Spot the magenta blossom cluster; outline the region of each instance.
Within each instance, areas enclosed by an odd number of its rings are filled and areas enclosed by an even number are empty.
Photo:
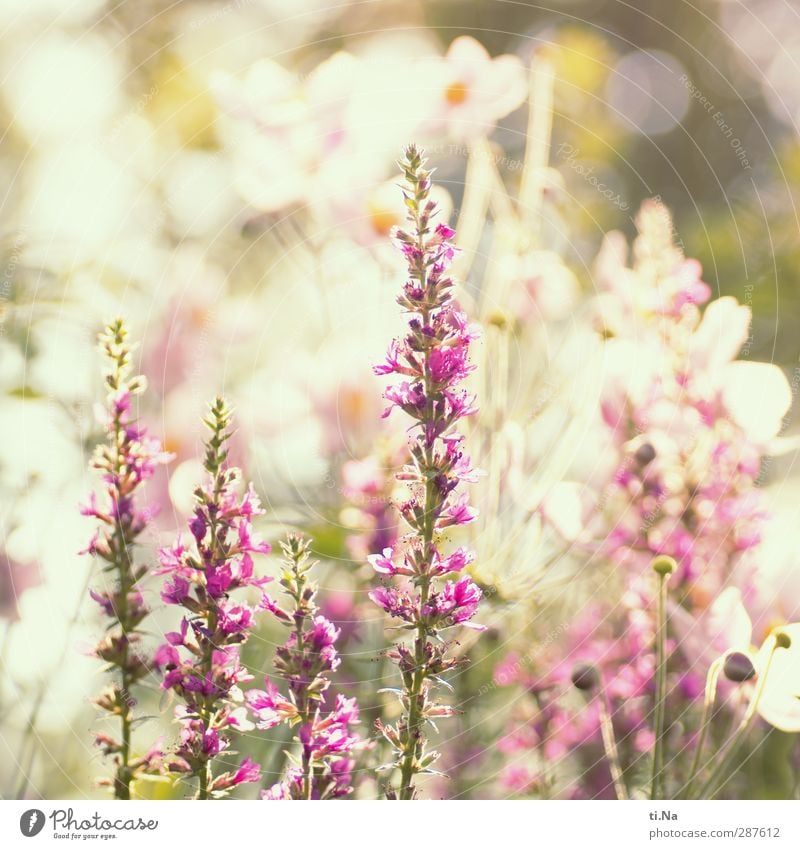
[[[608,236],[596,264],[601,294],[595,308],[609,338],[605,344],[609,366],[602,389],[598,430],[607,436],[606,456],[616,459],[599,499],[604,512],[588,526],[593,535],[605,534],[604,547],[611,559],[639,575],[653,556],[665,554],[676,558],[679,568],[673,582],[698,600],[714,598],[728,580],[741,554],[759,545],[767,516],[765,500],[758,487],[762,457],[777,434],[790,397],[785,379],[772,365],[735,360],[749,338],[750,310],[730,297],[719,298],[700,311],[710,296],[710,288],[700,278],[700,263],[686,258],[673,242],[673,226],[668,210],[654,201],[644,204],[636,220],[639,233],[633,245],[633,264],[626,266],[623,246]],[[759,395],[757,406],[750,398]]]
[[[406,182],[404,192],[411,232],[396,230],[395,237],[408,265],[408,277],[397,303],[410,315],[406,336],[391,343],[385,363],[374,368],[377,375],[396,375],[403,379],[386,389],[385,397],[391,403],[384,416],[397,407],[413,420],[409,463],[398,477],[408,485],[410,497],[397,507],[409,530],[396,544],[368,558],[377,572],[395,582],[375,589],[369,597],[415,635],[412,645],[398,644],[390,654],[399,667],[403,684],[400,696],[403,714],[397,726],[380,725],[396,754],[395,766],[401,771],[399,788],[387,791],[390,798],[410,799],[416,797],[415,776],[430,770],[439,753],[426,751],[425,724],[456,711],[432,699],[430,686],[458,662],[438,634],[451,626],[469,625],[483,593],[466,575],[447,580],[443,577],[462,571],[472,560],[472,554],[462,548],[449,555],[441,553],[439,539],[443,530],[471,522],[477,514],[459,485],[476,480],[476,473],[462,447],[463,438],[455,428],[461,419],[476,412],[474,397],[461,385],[474,368],[469,361],[469,346],[478,334],[454,303],[448,268],[454,256],[453,231],[444,223],[433,224],[437,204],[430,200],[431,180],[422,155],[411,145],[401,165]]]
[[[317,588],[309,579],[309,573],[316,563],[310,559],[309,542],[296,535],[290,535],[282,545],[285,556],[285,568],[280,582],[291,602],[291,610],[287,611],[271,600],[267,605],[277,618],[292,629],[288,640],[276,650],[275,668],[285,681],[287,692],[285,697],[268,678],[265,682],[265,690],[249,690],[246,699],[260,729],[267,729],[286,723],[296,728],[295,736],[299,746],[297,765],[289,768],[283,780],[261,794],[264,799],[273,800],[338,798],[352,793],[352,772],[355,765],[355,754],[364,744],[351,728],[360,721],[356,700],[338,695],[331,707],[326,707],[326,697],[330,684],[330,675],[342,663],[335,647],[340,631],[319,612],[315,601]]]
[[[84,553],[103,560],[104,585],[89,592],[110,622],[105,635],[95,649],[96,656],[107,664],[116,679],[94,702],[111,717],[119,717],[122,732],[119,738],[104,732],[96,734],[96,741],[106,756],[112,757],[116,767],[113,785],[115,798],[130,799],[132,782],[140,775],[159,771],[161,757],[157,747],[138,759],[132,753],[133,709],[137,703],[132,690],[149,672],[150,662],[140,651],[141,636],[139,627],[149,612],[138,584],[148,569],[134,562],[134,546],[156,511],[153,507],[140,508],[136,499],[141,485],[153,476],[157,467],[169,461],[170,456],[162,451],[161,444],[132,415],[133,398],[145,390],[145,377],[131,375],[131,346],[126,342],[127,331],[121,318],[109,323],[100,337],[100,348],[110,365],[105,375],[107,398],[104,414],[105,441],[99,444],[90,465],[101,473],[104,487],[102,501],[93,492],[88,505],[81,508],[82,514],[95,519],[100,523]]]
[[[166,634],[167,642],[157,650],[155,660],[163,675],[162,687],[175,693],[183,702],[175,712],[181,727],[179,743],[169,758],[169,770],[198,779],[198,799],[221,797],[238,784],[260,780],[260,768],[247,758],[234,770],[214,774],[213,762],[231,746],[230,731],[249,729],[239,684],[252,679],[240,660],[240,647],[249,637],[257,610],[244,602],[231,598],[235,591],[250,587],[259,589],[271,579],[255,575],[253,555],[270,553],[271,545],[256,538],[252,528],[252,519],[263,512],[251,485],[241,497],[238,490],[239,470],[226,464],[231,414],[222,398],[215,399],[206,423],[212,433],[206,444],[204,467],[210,477],[206,485],[195,489],[196,506],[188,527],[193,541],[187,545],[180,536],[174,546],[159,551],[160,567],[155,574],[168,575],[161,597],[167,604],[180,606],[186,611],[178,631]],[[263,604],[270,604],[262,593]]]

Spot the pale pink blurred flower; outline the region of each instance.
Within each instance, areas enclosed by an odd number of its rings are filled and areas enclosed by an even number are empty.
[[[350,192],[334,199],[330,207],[337,226],[359,244],[367,246],[381,253],[385,251],[388,258],[394,256],[393,247],[388,240],[392,230],[404,223],[407,211],[402,196],[398,193],[396,180],[388,180],[375,184],[356,187]],[[449,193],[441,186],[436,185],[431,187],[431,197],[438,205],[440,212],[438,221],[448,222],[453,210],[453,202]]]
[[[749,652],[752,639],[752,623],[743,603],[741,590],[732,586],[723,590],[708,607],[693,615],[679,604],[670,604],[670,624],[677,641],[677,645],[690,669],[702,676],[715,659],[732,651]]]
[[[519,256],[510,255],[501,261],[501,268],[497,273],[506,275],[510,281],[509,303],[515,315],[524,321],[556,321],[567,318],[580,295],[577,278],[556,253],[543,250],[529,252]]]
[[[436,89],[437,99],[432,125],[436,131],[443,132],[456,141],[467,142],[490,134],[498,121],[519,107],[525,99],[527,89],[525,72],[522,63],[516,56],[503,55],[493,59],[480,42],[469,36],[460,36],[452,42],[445,57],[430,62],[428,81]]]
[[[0,618],[15,621],[19,619],[19,602],[25,591],[34,587],[41,583],[41,578],[38,567],[34,564],[28,563],[21,563],[10,557],[3,549],[0,553]]]
[[[365,77],[361,61],[348,53],[340,51],[319,64],[306,79],[301,79],[271,60],[263,60],[253,65],[240,80],[224,72],[212,78],[212,88],[222,111],[232,120],[222,127],[233,152],[234,178],[238,191],[254,208],[262,212],[272,212],[296,205],[323,203],[346,198],[356,184],[365,184],[367,174],[382,175],[388,164],[383,157],[370,157],[367,141],[351,114],[354,98]]]
[[[596,303],[601,332],[612,337],[604,342],[597,375],[600,383],[599,414],[611,439],[606,451],[618,453],[608,481],[597,483],[595,516],[588,518],[582,499],[592,500],[590,491],[581,490],[581,502],[560,487],[543,506],[543,513],[568,540],[592,536],[614,561],[638,573],[652,556],[663,553],[676,557],[681,568],[675,580],[685,582],[702,611],[725,586],[741,553],[758,545],[768,510],[756,483],[762,455],[770,450],[792,398],[785,375],[774,365],[733,360],[749,336],[750,310],[727,296],[711,303],[702,315],[699,308],[711,292],[700,279],[700,264],[686,258],[675,244],[670,214],[658,203],[648,202],[639,213],[632,265],[628,268],[626,243],[616,235],[607,236],[595,270],[601,294]],[[577,526],[584,517],[589,525],[582,535]]]

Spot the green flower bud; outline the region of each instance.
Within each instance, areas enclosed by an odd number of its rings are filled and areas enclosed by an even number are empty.
[[[651,565],[653,570],[662,577],[667,577],[677,570],[677,563],[673,557],[662,555],[657,557],[653,560]]]

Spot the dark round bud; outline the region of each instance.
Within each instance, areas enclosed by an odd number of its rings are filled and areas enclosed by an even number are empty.
[[[677,570],[677,562],[671,557],[664,555],[662,555],[655,558],[652,562],[652,569],[659,575],[663,577],[667,577]]]
[[[748,656],[741,652],[734,652],[726,656],[723,669],[725,675],[729,680],[737,683],[741,683],[752,679],[756,673],[752,662]]]
[[[775,632],[776,648],[782,648],[786,649],[790,648],[792,642],[790,637],[785,631],[779,630]]]
[[[634,457],[637,463],[642,467],[646,466],[654,460],[656,456],[656,449],[649,443],[643,443],[635,452]]]
[[[592,665],[584,663],[579,663],[573,669],[571,676],[571,681],[576,688],[582,691],[590,691],[597,687],[599,683],[599,675],[597,669]]]

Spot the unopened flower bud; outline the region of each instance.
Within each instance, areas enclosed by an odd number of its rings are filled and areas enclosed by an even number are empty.
[[[593,665],[584,663],[579,663],[573,669],[571,676],[571,681],[576,688],[582,691],[589,691],[595,689],[599,683],[599,675],[597,669]]]
[[[677,567],[677,563],[674,558],[664,555],[662,555],[655,558],[652,562],[652,570],[662,577],[667,577],[676,571]]]
[[[649,443],[643,443],[635,452],[634,457],[637,463],[638,464],[643,467],[652,462],[656,456],[656,449]]]
[[[741,652],[733,652],[726,657],[723,669],[725,675],[729,680],[737,683],[741,683],[752,679],[756,674],[755,669],[751,660],[747,655]]]

